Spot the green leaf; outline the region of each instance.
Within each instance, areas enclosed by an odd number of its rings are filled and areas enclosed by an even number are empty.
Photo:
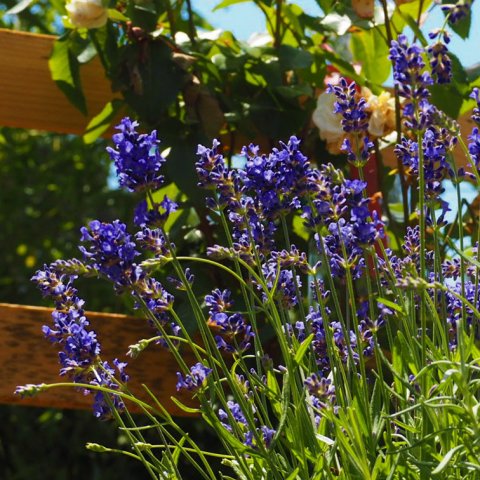
[[[6,15],[15,15],[19,13],[28,8],[31,4],[35,2],[37,0],[21,0],[20,2],[15,5],[5,12]]]
[[[336,3],[331,0],[315,0],[318,6],[322,9],[323,13],[328,14],[333,8],[335,4]]]
[[[196,414],[202,413],[201,412],[201,410],[197,408],[188,407],[179,400],[173,396],[170,396],[171,400],[183,411],[187,413]]]
[[[307,242],[309,238],[309,232],[305,226],[304,221],[300,216],[296,215],[297,216],[294,216],[292,224],[294,233]]]
[[[400,306],[393,302],[385,298],[381,297],[377,297],[376,299],[377,303],[380,303],[400,313],[404,313],[403,309]]]
[[[97,140],[109,127],[120,110],[125,104],[123,100],[115,99],[106,104],[102,111],[90,120],[90,121],[83,136],[83,139],[86,144],[90,144]]]
[[[274,90],[276,92],[280,95],[286,98],[296,98],[300,96],[312,96],[312,89],[310,85],[304,84],[298,84],[300,85],[281,86],[275,87]]]
[[[149,43],[147,51],[140,43],[129,45],[124,49],[121,68],[122,74],[120,78],[124,89],[123,93],[126,101],[144,122],[154,125],[158,123],[160,119],[164,118],[165,111],[174,101],[188,79],[188,74],[172,59],[172,49],[163,40],[159,39]]]
[[[249,2],[252,0],[224,0],[218,4],[213,8],[212,12],[228,7],[232,5],[242,3]]]
[[[316,433],[315,436],[319,441],[328,445],[331,446],[335,445],[335,441],[332,439],[328,437],[318,433]]]
[[[379,29],[385,30],[383,26],[376,29],[364,30],[352,34],[351,39],[351,46],[354,59],[362,64],[362,74],[365,78],[370,79],[376,84],[380,85],[387,80],[390,74],[391,63],[388,58],[389,50],[388,46],[379,32]]]
[[[278,54],[281,70],[293,70],[297,69],[308,68],[312,65],[313,61],[313,57],[311,53],[303,49],[293,47],[289,45],[281,45],[278,49]]]
[[[314,334],[313,333],[308,336],[308,337],[304,339],[297,351],[294,357],[294,360],[297,365],[300,365],[310,345],[314,338]]]
[[[441,461],[437,466],[431,473],[432,475],[436,475],[443,472],[448,465],[452,458],[454,454],[458,451],[463,448],[463,445],[457,445],[447,452],[446,454]]]
[[[287,480],[296,480],[299,473],[300,469],[298,466],[286,479]]]
[[[113,21],[121,22],[125,22],[129,21],[129,18],[119,11],[115,9],[108,9],[108,18]]]
[[[431,100],[434,105],[444,112],[450,117],[454,119],[458,118],[463,102],[463,96],[454,84],[435,84],[430,87],[431,96]]]
[[[462,19],[454,24],[449,23],[450,28],[458,35],[465,40],[469,36],[471,24],[471,12],[468,8],[468,14]],[[445,1],[442,3],[453,3],[455,2],[449,1]]]
[[[73,105],[85,115],[87,114],[87,107],[85,98],[81,86],[79,71],[79,63],[77,58],[73,51],[70,35],[71,31],[66,34],[55,41],[51,55],[48,63],[52,78]]]
[[[79,55],[77,55],[77,59],[80,64],[84,64],[89,62],[90,61],[97,55],[97,51],[93,43],[89,42],[87,45]]]

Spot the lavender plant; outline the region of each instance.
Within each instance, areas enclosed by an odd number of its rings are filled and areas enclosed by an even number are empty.
[[[155,194],[163,185],[162,158],[156,133],[138,134],[136,121],[123,119],[108,151],[115,164],[121,187],[146,194],[134,213],[138,231],[132,235],[119,220],[109,223],[93,220],[81,233],[80,259],[54,262],[32,277],[43,293],[54,301],[53,325],[43,327],[46,338],[60,346],[61,375],[69,377],[72,385],[94,395],[94,414],[101,418],[113,417],[128,436],[131,446],[125,453],[141,461],[151,478],[310,479],[352,478],[427,479],[440,474],[446,478],[478,478],[480,470],[479,333],[479,252],[476,245],[468,251],[463,232],[458,243],[451,241],[445,214],[450,208],[442,197],[444,179],[453,180],[458,192],[457,224],[462,225],[460,181],[479,181],[479,133],[476,127],[465,146],[456,126],[429,102],[429,85],[448,80],[450,64],[442,46],[424,50],[401,36],[391,46],[395,82],[403,99],[403,135],[396,148],[418,202],[411,205],[413,220],[398,251],[388,248],[385,224],[370,204],[362,169],[375,147],[367,136],[366,100],[359,97],[355,84],[344,80],[328,89],[336,97],[335,112],[341,114],[346,137],[343,147],[350,162],[360,169],[360,179],[350,179],[332,164],[313,166],[303,153],[296,136],[264,155],[254,144],[243,148],[244,168],[233,168],[224,160],[219,142],[214,141],[212,147],[199,146],[196,167],[200,187],[208,191],[209,221],[223,230],[204,255],[182,256],[164,226],[177,204],[166,196],[159,203]],[[129,390],[126,362],[102,359],[99,340],[91,330],[75,285],[78,276],[99,277],[110,281],[116,294],[128,294],[152,328],[152,337],[131,346],[129,354],[137,357],[146,348],[166,348],[178,363],[177,390],[189,391],[199,404],[195,411],[219,437],[226,473],[214,472],[208,459],[214,452],[201,450],[167,412],[152,399],[151,405],[134,397]],[[172,286],[186,292],[201,341],[195,341],[177,309],[173,288],[157,280],[158,269],[173,276]],[[194,273],[206,268],[219,270],[229,286],[212,284],[210,294],[199,296]],[[299,218],[311,241],[308,252],[291,243],[290,223]],[[452,162],[452,149],[460,143],[470,161],[470,171],[459,170]],[[128,411],[131,401],[143,410],[148,424],[140,427]],[[27,396],[58,385],[19,386],[18,392]],[[142,433],[148,427],[159,433],[159,444],[148,443]],[[191,477],[179,468],[180,456],[196,471]],[[471,93],[477,104],[472,117],[479,124],[479,91]],[[187,350],[197,361],[191,366],[184,361]],[[89,444],[92,451],[110,451],[107,447]],[[434,58],[428,67],[423,58],[428,52]],[[452,8],[450,21],[462,13]]]

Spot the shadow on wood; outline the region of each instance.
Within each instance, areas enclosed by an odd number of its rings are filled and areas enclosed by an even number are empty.
[[[60,388],[48,390],[32,398],[22,399],[12,393],[18,385],[61,382],[63,377],[59,377],[58,345],[53,345],[43,338],[41,329],[42,325],[51,323],[51,309],[38,307],[13,305],[0,303],[0,362],[2,366],[0,370],[0,403],[27,405],[42,407],[90,409],[94,398],[69,388]],[[186,404],[193,405],[190,394],[177,395],[176,387],[178,367],[172,355],[166,350],[157,345],[151,345],[136,359],[127,358],[130,378],[129,387],[136,396],[152,404],[141,385],[146,384],[155,394],[159,400],[172,415],[186,416],[169,398],[174,395]],[[115,358],[124,359],[129,346],[143,338],[148,338],[156,334],[143,318],[121,315],[86,312],[92,328],[97,334],[102,347],[102,359],[110,361]],[[185,353],[184,357],[188,366],[197,363],[193,357]],[[132,405],[131,411],[138,411]]]

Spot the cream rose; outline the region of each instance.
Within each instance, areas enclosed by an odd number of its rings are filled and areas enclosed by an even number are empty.
[[[328,151],[332,153],[340,153],[340,147],[345,135],[341,123],[342,116],[338,113],[334,113],[334,105],[336,98],[334,94],[324,92],[319,95],[317,102],[317,106],[312,115],[312,120],[319,130],[320,138],[326,141]]]
[[[68,17],[72,25],[77,28],[85,28],[90,29],[102,27],[106,24],[108,17],[108,10],[103,5],[102,0],[72,0],[66,4],[66,8],[68,15]]]
[[[395,129],[395,100],[388,91],[383,91],[379,96],[373,95],[371,91],[366,87],[362,87],[361,94],[368,102],[367,110],[370,114],[368,125],[368,133],[373,136],[378,138],[386,136]]]

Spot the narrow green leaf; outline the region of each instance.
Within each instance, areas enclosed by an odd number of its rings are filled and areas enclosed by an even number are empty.
[[[201,412],[201,410],[197,408],[188,407],[173,396],[170,396],[171,400],[183,411],[187,413],[196,414],[202,413]]]
[[[402,16],[405,20],[408,25],[412,30],[420,41],[423,47],[427,47],[428,46],[428,42],[423,33],[419,27],[417,22],[410,14],[406,13],[401,13]]]
[[[298,466],[287,478],[286,480],[296,480],[297,477],[300,470]]]
[[[282,410],[281,415],[278,426],[277,425],[277,430],[272,440],[271,447],[276,443],[281,434],[286,423],[288,411],[289,411],[290,386],[289,379],[289,375],[287,371],[284,376],[282,394]]]
[[[452,458],[454,454],[458,451],[463,448],[463,445],[458,445],[449,450],[446,454],[441,461],[437,466],[431,473],[432,475],[436,475],[444,471],[445,470]]]
[[[294,360],[297,365],[300,365],[314,337],[313,333],[308,336],[308,337],[304,339],[297,351],[294,357]]]
[[[86,144],[90,144],[97,140],[109,127],[120,110],[124,105],[123,100],[115,99],[106,104],[102,111],[93,118],[90,121],[86,128],[85,134],[83,135],[83,139]]]
[[[377,303],[385,305],[385,306],[394,310],[400,313],[404,313],[402,308],[400,306],[393,302],[389,300],[382,297],[377,297],[376,299]]]
[[[35,2],[37,0],[21,0],[20,2],[15,5],[5,12],[6,15],[15,15],[19,13],[28,8],[31,4]]]
[[[178,443],[178,444],[175,448],[172,454],[172,459],[175,465],[178,466],[178,463],[183,450],[182,448],[185,443],[186,439],[186,436],[183,436]]]
[[[315,436],[318,440],[330,446],[333,446],[335,443],[336,442],[332,439],[321,434],[317,433],[316,432]]]

